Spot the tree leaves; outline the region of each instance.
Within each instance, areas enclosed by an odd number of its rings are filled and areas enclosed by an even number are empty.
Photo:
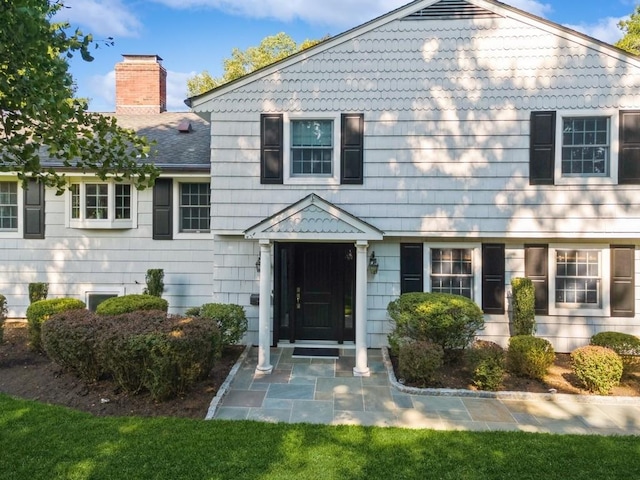
[[[618,22],[618,27],[625,33],[622,39],[614,45],[633,54],[640,55],[640,4],[631,15],[629,19]]]

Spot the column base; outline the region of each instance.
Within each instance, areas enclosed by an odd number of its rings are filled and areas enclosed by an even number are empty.
[[[257,366],[255,372],[257,374],[271,374],[273,370],[273,366],[271,365],[270,365],[263,367],[261,366]]]
[[[356,367],[354,367],[353,370],[353,375],[356,377],[369,377],[371,372],[369,368],[367,368],[363,370],[361,370]]]

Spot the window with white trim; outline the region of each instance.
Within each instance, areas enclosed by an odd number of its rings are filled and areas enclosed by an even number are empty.
[[[576,176],[594,176],[609,177],[610,141],[610,119],[606,116],[589,116],[587,117],[562,117],[562,136],[561,171],[563,177]]]
[[[104,182],[86,181],[75,181],[70,184],[69,191],[69,226],[73,228],[133,228],[137,227],[136,210],[136,190],[130,184],[111,181]]]
[[[5,181],[0,181],[0,232],[14,232],[18,230],[18,213],[19,209],[18,200],[18,186],[17,182]]]
[[[333,129],[334,125],[333,120],[323,119],[314,119],[312,120],[291,120],[291,176],[298,176],[329,176],[333,175],[334,141]]]
[[[187,233],[210,232],[210,183],[179,183],[180,187],[179,222],[179,231]]]
[[[435,244],[427,245],[428,249],[425,253],[425,262],[428,270],[426,291],[461,295],[476,301],[481,301],[482,270],[481,265],[481,245],[465,243],[452,246],[452,244]]]

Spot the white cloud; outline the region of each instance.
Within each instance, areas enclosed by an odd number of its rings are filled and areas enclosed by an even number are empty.
[[[142,26],[137,17],[119,0],[64,0],[65,8],[61,9],[56,16],[56,21],[67,21],[73,26],[86,27],[87,33],[91,33],[95,36],[114,37],[136,37]]]
[[[311,24],[315,24],[339,27],[350,27],[358,25],[406,4],[408,0],[325,0],[321,2],[314,2],[307,0],[194,0],[152,0],[172,8],[181,9],[197,7],[201,7],[217,9],[230,14],[255,18],[266,18],[284,21],[301,20]]]
[[[565,25],[569,28],[576,30],[599,40],[612,44],[622,38],[623,32],[618,27],[618,22],[629,17],[612,18],[614,17],[607,17],[598,20],[596,23],[589,24]]]
[[[524,11],[541,17],[545,17],[553,10],[551,4],[546,4],[536,0],[505,0],[507,4],[520,9]]]
[[[95,75],[91,76],[87,85],[87,89],[90,102],[89,106],[91,111],[107,112],[111,112],[115,111],[115,70],[113,70],[103,75]],[[167,111],[187,111],[188,107],[183,103],[187,96],[187,79],[195,75],[196,72],[178,72],[167,70]]]

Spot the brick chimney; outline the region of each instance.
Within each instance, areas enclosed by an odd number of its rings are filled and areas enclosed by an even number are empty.
[[[145,115],[162,113],[166,111],[166,70],[161,64],[162,58],[156,55],[123,55],[123,61],[115,65],[116,81],[116,114],[134,114]]]

